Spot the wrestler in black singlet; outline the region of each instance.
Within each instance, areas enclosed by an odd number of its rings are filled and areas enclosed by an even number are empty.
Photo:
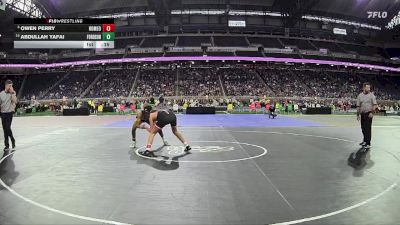
[[[159,129],[163,129],[162,128],[169,124],[173,127],[176,127],[177,125],[177,120],[176,116],[173,112],[172,110],[160,110],[157,115],[156,125]]]
[[[155,112],[157,110],[153,110],[151,111],[144,109],[146,110],[141,111],[141,118],[139,126],[141,123],[145,123],[150,124],[149,120],[150,114],[151,112]],[[136,140],[136,130],[138,127],[133,126],[132,129],[131,134],[132,132],[132,141],[135,142]],[[159,134],[163,140],[165,145],[167,145],[167,143],[164,139],[164,136],[162,130],[158,131]]]

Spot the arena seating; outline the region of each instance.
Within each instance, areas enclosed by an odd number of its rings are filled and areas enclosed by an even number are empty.
[[[281,40],[285,46],[296,46],[300,49],[309,50],[316,50],[316,48],[311,45],[308,41],[309,40],[297,39],[287,39],[283,38]]]
[[[203,56],[203,52],[166,52],[165,56],[169,57],[176,56]]]
[[[120,38],[115,40],[115,48],[124,48],[128,46],[140,46],[141,41],[142,43],[143,38]]]
[[[141,47],[146,48],[157,47],[161,47],[165,44],[173,45],[173,46],[175,45],[176,37],[177,36],[167,36],[163,37],[146,37],[143,42],[141,46]]]
[[[313,55],[306,55],[304,54],[300,56],[304,57],[302,58],[309,59],[325,60],[335,61],[335,58],[334,58],[330,56]]]
[[[87,60],[88,58],[88,56],[84,56],[86,57],[75,57],[65,58],[61,58],[54,60],[54,63],[71,62],[78,61]]]
[[[252,44],[259,44],[266,48],[284,48],[284,46],[279,42],[277,38],[261,37],[248,37],[249,42]]]
[[[254,64],[236,64],[233,68],[231,62],[225,62],[232,66],[202,65],[196,64],[192,67],[185,66],[181,67],[143,66],[140,70],[135,87],[132,94],[136,97],[143,97],[158,96],[162,93],[166,96],[222,96],[224,92],[228,96],[261,96],[265,95],[283,97],[310,97],[333,98],[355,98],[360,91],[364,82],[372,83],[375,93],[380,100],[391,100],[400,99],[400,82],[398,77],[384,76],[372,72],[353,70],[352,69],[337,71],[338,67],[324,67],[312,66],[294,67],[289,64],[269,66],[262,66]],[[27,101],[33,96],[42,99],[60,99],[64,96],[71,98],[80,96],[101,72],[100,70],[89,70],[87,71],[73,71],[63,79],[67,72],[47,72],[39,74],[28,75],[20,98]],[[137,74],[137,68],[121,69],[106,69],[104,73],[91,88],[84,97],[95,98],[105,98],[128,97]],[[13,79],[16,90],[20,89],[24,76],[18,75],[3,75],[0,80],[4,83],[5,79]],[[61,80],[61,82],[47,92],[47,90]],[[46,92],[46,96],[41,96]]]
[[[389,59],[393,56],[398,56],[398,50],[394,49],[384,49],[372,46],[368,46],[357,41],[350,42],[354,37],[349,39],[335,35],[327,37],[330,40],[316,39],[317,38],[322,38],[320,31],[314,34],[306,32],[310,30],[301,30],[297,32],[296,29],[290,29],[293,31],[289,37],[283,36],[271,36],[276,28],[270,29],[268,36],[256,35],[238,35],[233,32],[229,34],[200,34],[196,35],[190,34],[185,35],[178,31],[179,36],[172,35],[158,36],[136,36],[132,37],[124,36],[120,36],[114,41],[117,49],[125,48],[129,51],[125,54],[118,54],[118,55],[103,53],[96,54],[92,52],[89,57],[78,54],[74,57],[72,52],[81,53],[88,50],[62,50],[55,49],[46,52],[56,56],[56,59],[46,60],[45,58],[37,59],[30,59],[22,58],[2,60],[0,58],[0,63],[15,63],[19,64],[32,63],[53,63],[79,61],[87,59],[92,60],[101,59],[124,58],[175,56],[202,56],[202,53],[186,51],[180,52],[164,50],[163,46],[191,47],[200,47],[204,44],[211,47],[231,47],[234,49],[220,52],[215,52],[211,50],[206,50],[208,56],[253,56],[262,57],[262,54],[249,50],[240,49],[236,50],[236,54],[233,53],[235,47],[260,47],[278,49],[283,49],[286,47],[294,46],[302,50],[306,50],[319,51],[319,49],[329,49],[327,59],[339,60],[344,61],[353,62],[350,54],[348,53],[358,54],[354,62],[363,63],[370,63],[380,65],[388,65],[392,62],[382,60]],[[301,57],[301,52],[292,53],[292,55],[281,55],[284,53],[275,52],[273,53],[266,53],[265,56],[278,57],[303,58],[313,58],[306,55]],[[20,54],[28,54],[27,50],[16,49],[9,52]],[[374,57],[377,59],[368,61],[359,59],[358,56],[367,56]],[[150,50],[146,50],[146,48],[157,48],[159,52],[155,53]],[[315,55],[314,59],[325,59],[323,55]],[[338,56],[330,53],[347,53],[347,55]],[[31,50],[35,53],[43,51],[45,49]],[[138,53],[130,53],[134,48]],[[68,56],[64,55],[65,51],[70,54]],[[310,37],[310,39],[304,39],[304,37]],[[280,33],[281,29],[275,30]],[[293,37],[303,37],[300,39]],[[139,48],[139,52],[135,49]],[[270,50],[265,51],[270,52]]]
[[[37,59],[8,59],[8,63],[13,64],[38,64],[41,62]]]
[[[263,57],[262,53],[258,51],[237,51],[234,53],[238,56],[242,56],[257,57]]]
[[[221,88],[218,77],[213,69],[207,68],[186,68],[181,70],[178,83],[178,91],[179,89],[178,95],[181,96],[221,96],[222,92],[221,93]]]
[[[137,70],[133,69],[125,70],[109,70],[105,72],[102,76],[90,90],[86,97],[93,98],[110,97],[114,98],[119,97],[125,97],[129,96],[129,93],[133,83]]]
[[[294,54],[296,53],[291,54],[279,53],[270,53],[266,52],[263,54],[267,57],[283,58],[302,58],[300,54]]]
[[[124,54],[108,54],[106,55],[96,55],[89,58],[89,60],[93,60],[108,59],[114,59],[123,58]]]
[[[249,68],[222,68],[217,71],[217,74],[221,77],[224,87],[226,91],[226,95],[231,96],[257,96],[269,95],[272,93],[268,93],[263,83],[258,79],[256,72]]]
[[[234,53],[232,52],[207,52],[207,54],[206,52],[207,56],[234,56]]]
[[[44,97],[44,98],[51,99],[62,99],[63,96],[70,98],[79,97],[86,89],[96,77],[100,72],[99,71],[95,71],[91,70],[93,71],[73,71],[70,75],[69,73],[68,77],[63,80],[54,88],[47,93]]]
[[[8,59],[7,59],[0,57],[0,64],[8,64],[9,63]]]
[[[331,52],[345,53],[346,51],[340,47],[340,46],[336,44],[336,42],[317,41],[316,41],[315,40],[311,41],[318,49],[327,49]]]
[[[35,75],[28,76],[27,79],[22,97],[22,99],[26,100],[30,100],[33,95],[37,98],[42,95],[43,92],[52,86],[55,82],[59,80],[64,76],[65,76],[65,72],[56,72],[52,73],[46,73]]]
[[[249,46],[249,45],[246,40],[245,37],[241,36],[215,36],[213,37],[215,46],[228,47],[235,46],[240,47],[244,47]]]
[[[146,69],[140,71],[140,76],[137,82],[136,88],[132,96],[143,97],[160,96],[158,95],[163,94],[166,96],[175,96],[176,86],[175,87],[176,79],[176,71],[168,69]]]
[[[201,46],[201,44],[211,44],[211,40],[209,36],[179,36],[178,38],[178,42],[177,46],[187,47],[194,46]]]
[[[130,53],[124,58],[135,58],[152,57],[161,57],[165,54],[162,52],[151,52],[147,53]]]
[[[274,96],[280,96],[278,97],[289,96],[300,96],[309,97],[309,93],[310,94],[305,86],[296,75],[292,71],[288,70],[266,69],[258,71],[261,76],[266,84],[271,88],[274,93]]]
[[[378,48],[374,47],[369,47],[361,45],[345,44],[347,43],[340,43],[340,47],[341,46],[348,51],[357,53],[361,55],[372,56],[379,56],[379,52]]]

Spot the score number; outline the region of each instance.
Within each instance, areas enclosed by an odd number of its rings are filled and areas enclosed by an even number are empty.
[[[102,31],[105,32],[114,32],[115,26],[114,28],[114,24],[103,24],[102,29],[103,27]]]
[[[102,40],[105,41],[114,41],[115,35],[114,30],[115,32],[115,29],[114,24],[103,24],[103,25],[102,29],[103,27]]]
[[[114,41],[115,35],[115,33],[111,32],[113,33],[109,32],[104,32],[106,33],[102,33],[102,40],[105,41]]]

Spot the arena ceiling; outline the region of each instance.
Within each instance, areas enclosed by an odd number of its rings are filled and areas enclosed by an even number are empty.
[[[400,0],[94,0],[34,0],[39,4],[46,8],[52,17],[62,17],[85,16],[100,14],[123,12],[133,12],[142,10],[165,11],[177,9],[223,9],[228,10],[232,9],[249,10],[257,10],[277,12],[286,12],[293,15],[306,14],[345,19],[362,22],[382,26],[386,25],[400,10]],[[368,18],[368,11],[379,12],[387,12],[387,18]]]

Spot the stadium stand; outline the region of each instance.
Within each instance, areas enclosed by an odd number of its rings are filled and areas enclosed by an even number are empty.
[[[232,68],[226,69],[221,67],[216,73],[221,77],[224,87],[227,96],[258,96],[269,95],[272,93],[268,93],[263,83],[258,78],[256,73],[252,69],[244,68]]]
[[[167,52],[166,51],[165,56],[169,57],[178,56],[203,56],[203,52]]]
[[[261,37],[248,37],[249,42],[252,44],[259,44],[266,48],[284,48],[284,47],[281,42],[279,42],[277,38]]]
[[[176,36],[167,36],[165,37],[146,37],[143,42],[141,46],[141,47],[146,48],[150,48],[161,47],[164,45],[170,45],[175,46]]]
[[[152,57],[160,57],[164,55],[164,53],[162,52],[149,52],[147,53],[130,53],[124,58],[135,58]]]
[[[22,97],[22,99],[27,100],[31,99],[31,97],[36,96],[34,97],[38,98],[55,83],[59,80],[63,78],[65,76],[65,72],[56,72],[54,73],[49,73],[37,74],[29,76],[27,76],[27,81],[23,90],[24,90]]]
[[[120,97],[125,97],[129,96],[129,93],[136,75],[136,70],[131,69],[126,70],[120,69],[118,70],[109,70],[104,73],[101,77],[93,86],[89,91],[86,97],[93,98],[98,98],[109,97],[113,98]]]
[[[52,89],[46,94],[45,94],[44,98],[49,99],[62,99],[64,96],[68,98],[72,98],[79,97],[86,89],[89,85],[98,75],[100,71],[94,70],[89,71],[74,71],[67,75],[68,76],[64,79],[56,86]]]
[[[345,53],[347,52],[343,49],[335,42],[319,41],[313,40],[311,41],[317,48],[318,49],[327,49],[331,52],[334,52]]]
[[[175,96],[176,86],[175,87],[177,72],[169,69],[146,69],[140,71],[140,76],[138,80],[136,88],[132,96],[143,97],[160,96],[158,95],[163,94],[166,96]]]
[[[188,47],[197,47],[203,45],[201,44],[206,44],[211,45],[211,40],[209,36],[178,36],[178,42],[177,46]]]
[[[179,78],[178,85],[178,95],[181,96],[220,96],[222,95],[220,83],[218,77],[215,72],[213,68],[182,68]]]
[[[234,56],[234,53],[232,52],[207,52],[207,54],[206,52],[207,56]]]
[[[115,44],[116,42],[116,48],[124,48],[128,46],[134,46],[139,47],[141,42],[142,42],[143,38],[119,38],[121,39],[116,39]]]
[[[243,56],[258,57],[263,57],[262,53],[258,51],[237,51],[234,53],[238,56]]]
[[[309,40],[297,39],[281,39],[285,47],[288,46],[295,46],[299,48],[299,49],[312,50],[316,50],[316,48],[311,45],[308,41]]]
[[[248,42],[246,41],[245,37],[239,36],[213,36],[215,46],[228,47],[233,47],[231,46],[240,47],[245,47],[249,46]]]

